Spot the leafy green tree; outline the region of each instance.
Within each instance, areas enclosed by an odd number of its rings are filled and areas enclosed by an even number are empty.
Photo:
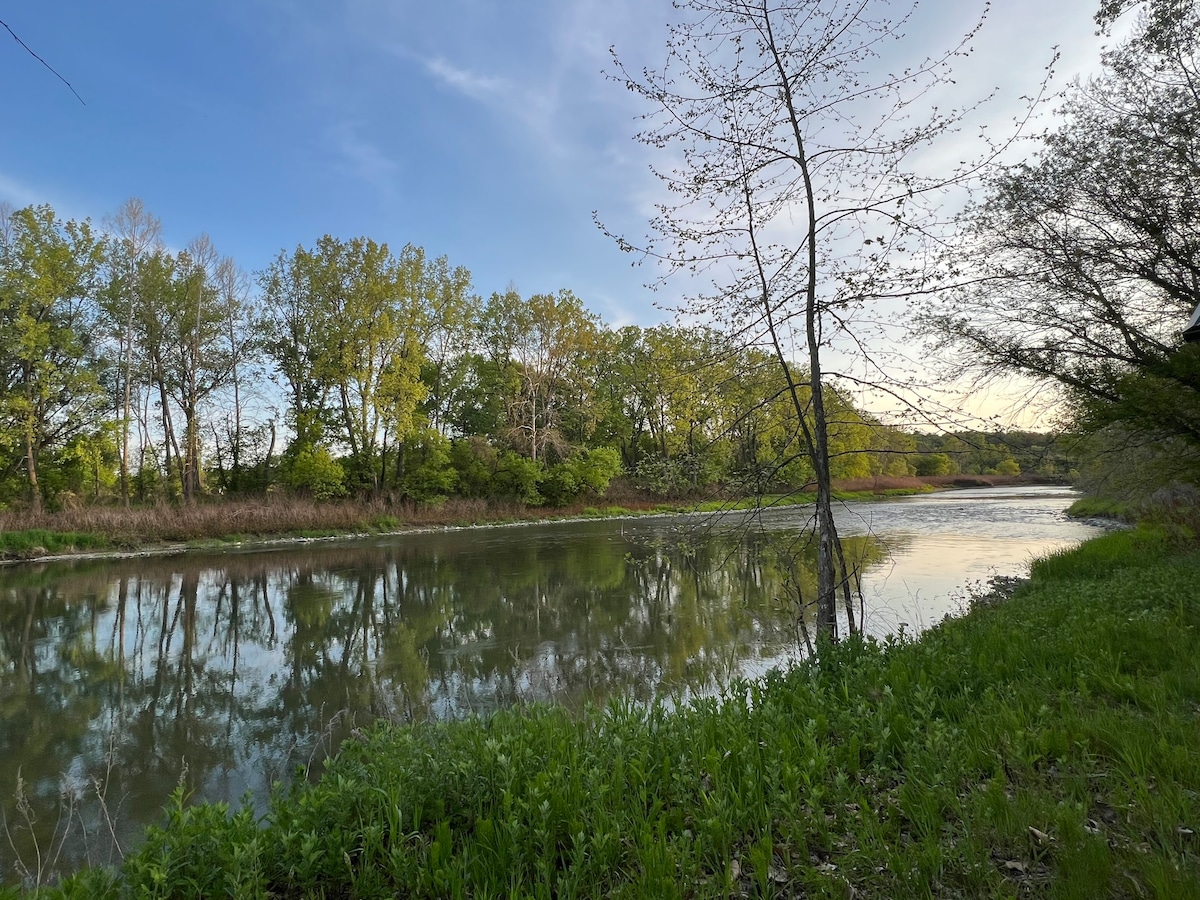
[[[281,253],[260,280],[264,292],[266,348],[287,388],[289,417],[297,447],[313,447],[328,439],[343,444],[348,452],[349,477],[355,486],[377,492],[387,479],[386,457],[421,426],[418,406],[427,391],[421,377],[424,354],[421,342],[429,327],[428,301],[463,289],[464,273],[450,271],[441,259],[428,271],[423,250],[408,244],[396,257],[387,246],[366,238],[343,241],[325,235],[311,251],[299,247],[289,256]]]
[[[42,205],[0,216],[0,448],[4,449],[9,469],[24,469],[28,502],[33,510],[41,510],[44,501],[38,466],[44,452],[63,449],[74,439],[102,426],[107,400],[100,382],[104,365],[95,326],[95,301],[105,249],[103,240],[93,234],[89,222],[61,221],[49,206]]]
[[[402,447],[402,454],[404,475],[401,483],[404,496],[421,501],[437,501],[453,494],[458,484],[458,474],[453,465],[451,453],[451,441],[434,428],[427,428],[408,437]]]
[[[298,246],[290,255],[281,251],[266,270],[259,275],[263,312],[258,326],[264,349],[274,367],[272,377],[284,390],[286,423],[293,432],[293,445],[298,448],[318,446],[333,416],[329,403],[333,387],[327,356],[332,339],[330,318],[323,307],[317,280],[315,253]]]
[[[615,449],[602,447],[589,450],[580,450],[566,460],[548,466],[540,479],[538,487],[540,495],[551,505],[565,505],[577,499],[586,492],[596,495],[603,494],[612,480],[621,472],[620,456]]]
[[[938,476],[954,474],[957,468],[951,458],[946,453],[936,453],[934,454],[924,454],[917,457],[915,465],[915,474],[919,476]]]
[[[496,456],[490,480],[490,495],[495,498],[515,501],[523,504],[534,505],[542,503],[544,499],[538,488],[544,474],[544,464],[538,460],[526,457],[512,450],[503,450]]]
[[[462,267],[451,268],[445,256],[430,261],[421,280],[422,290],[423,324],[420,339],[424,352],[421,377],[425,387],[425,398],[420,406],[423,416],[434,429],[445,435],[453,430],[453,411],[469,384],[471,354],[478,342],[479,320],[482,304],[481,298],[471,292],[471,279],[469,271]]]
[[[301,447],[288,457],[284,466],[283,475],[285,485],[295,492],[321,500],[331,499],[344,496],[346,492],[344,468],[340,462],[332,457],[326,447]]]

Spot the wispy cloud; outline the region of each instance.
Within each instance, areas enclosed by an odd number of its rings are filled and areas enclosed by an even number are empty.
[[[390,194],[394,191],[400,165],[375,143],[361,135],[360,126],[352,122],[342,121],[332,126],[327,137],[328,143],[340,159],[342,168],[349,174],[366,182],[382,193]]]
[[[512,93],[512,85],[506,79],[494,76],[481,75],[467,69],[456,66],[443,57],[423,60],[426,70],[445,85],[475,100],[484,100]]]

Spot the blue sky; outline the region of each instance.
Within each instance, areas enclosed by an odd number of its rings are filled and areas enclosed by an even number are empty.
[[[592,223],[593,210],[618,231],[639,236],[659,187],[647,170],[652,154],[632,140],[639,108],[631,94],[602,76],[612,44],[635,66],[661,62],[669,0],[328,0],[204,0],[198,3],[76,0],[0,3],[0,18],[75,87],[87,106],[0,30],[0,200],[13,204],[50,203],[62,217],[102,219],[129,197],[138,197],[162,220],[167,244],[180,248],[202,231],[249,272],[263,268],[281,249],[312,245],[321,235],[368,236],[396,247],[410,242],[472,270],[476,292],[486,295],[513,283],[525,294],[569,288],[610,325],[651,324],[667,319],[644,286],[654,272],[636,268]],[[1097,44],[1091,19],[1097,0],[1001,0],[959,81],[972,90],[1002,86],[1013,96],[1034,82],[1055,43],[1064,48],[1063,75],[1095,64]],[[974,4],[931,0],[914,24],[918,43],[938,44],[943,35],[966,26]]]

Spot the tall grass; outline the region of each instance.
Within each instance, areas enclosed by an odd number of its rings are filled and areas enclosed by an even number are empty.
[[[299,783],[277,794],[265,819],[218,805],[189,805],[181,793],[118,873],[101,869],[82,873],[60,887],[61,896],[418,897],[1193,897],[1200,896],[1200,668],[1200,554],[1180,554],[1152,533],[1112,534],[1034,567],[1032,581],[1008,602],[941,624],[916,641],[846,642],[787,672],[729,686],[723,696],[675,706],[619,702],[574,716],[559,708],[531,708],[458,724],[378,725],[346,744],[317,784]]]
[[[41,540],[47,549],[58,547],[53,535],[84,536],[91,541],[76,546],[135,546],[167,542],[181,542],[232,537],[348,533],[514,519],[535,514],[515,504],[490,504],[481,500],[451,500],[439,505],[395,504],[382,501],[317,502],[296,498],[272,498],[263,502],[224,500],[187,506],[162,505],[150,507],[87,507],[66,511],[35,513],[23,512],[0,512],[0,540],[23,541]]]

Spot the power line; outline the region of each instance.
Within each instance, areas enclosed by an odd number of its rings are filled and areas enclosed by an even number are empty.
[[[85,102],[66,79],[28,46],[13,30],[9,25],[0,19],[0,23],[24,49],[44,66],[66,85],[81,103],[86,106]]]

